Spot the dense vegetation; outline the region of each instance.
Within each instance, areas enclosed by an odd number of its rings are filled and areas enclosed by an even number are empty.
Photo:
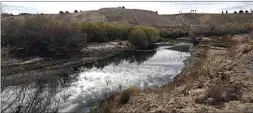
[[[212,25],[208,27],[206,31],[200,30],[200,32],[197,32],[196,35],[211,36],[220,36],[224,35],[229,34],[233,35],[236,34],[248,33],[253,30],[253,23],[229,23],[222,25],[218,26]]]
[[[106,42],[116,40],[128,40],[137,47],[143,49],[150,47],[151,45],[159,39],[159,31],[153,27],[141,26],[136,26],[123,22],[80,22],[68,23],[60,21],[54,20],[39,16],[34,17],[30,17],[22,20],[9,19],[2,23],[2,39],[1,46],[6,47],[10,50],[11,55],[19,56],[38,56],[47,57],[70,56],[74,54],[78,54],[81,49],[85,47],[87,43],[94,42]]]
[[[201,36],[220,36],[228,34],[236,34],[247,33],[253,30],[253,23],[229,23],[221,25],[197,26],[184,26],[172,27],[164,28],[159,30],[153,27],[144,26],[138,25],[133,25],[126,22],[105,22],[101,21],[93,22],[66,22],[50,19],[39,15],[35,16],[28,17],[24,19],[15,20],[14,18],[5,19],[2,23],[2,41],[1,43],[2,47],[8,48],[11,54],[19,57],[22,56],[40,56],[45,57],[70,56],[74,54],[78,54],[79,51],[85,47],[87,43],[94,42],[106,42],[116,40],[128,40],[134,45],[138,48],[144,49],[150,47],[154,43],[162,39],[173,39],[188,36],[192,37]]]
[[[99,21],[101,22],[76,22],[72,24],[74,27],[79,29],[83,32],[87,34],[88,42],[105,42],[115,40],[128,40],[137,47],[144,49],[149,47],[160,38],[158,30],[152,27],[145,26],[141,26],[137,25],[135,26],[125,22],[105,22]]]
[[[160,31],[160,35],[161,37],[170,38],[177,38],[187,36],[189,36],[189,32],[186,31],[186,30],[178,28],[164,28]]]
[[[219,25],[199,26],[190,27],[190,26],[173,27],[169,28],[164,28],[160,30],[160,36],[166,39],[171,38],[173,39],[181,37],[185,37],[190,36],[188,37],[205,36],[221,36],[229,34],[232,35],[238,34],[247,33],[251,32],[253,29],[253,23],[225,23],[227,24]]]
[[[62,22],[52,20],[44,18],[38,17],[33,18],[32,16],[32,18],[28,18],[23,21],[9,20],[7,21],[9,22],[3,22],[2,25],[2,43],[1,41],[2,46],[6,47],[7,45],[10,49],[10,52],[14,55],[40,56],[50,57],[55,56],[71,55],[77,52],[87,43],[86,40],[86,34],[82,33],[80,30],[76,29],[69,25]]]

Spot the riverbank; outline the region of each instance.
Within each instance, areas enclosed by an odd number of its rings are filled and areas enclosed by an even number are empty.
[[[197,46],[191,49],[191,57],[189,60],[190,63],[183,73],[175,77],[173,81],[162,87],[157,88],[144,91],[141,91],[136,88],[131,88],[125,91],[120,92],[112,96],[105,100],[97,108],[92,110],[94,112],[202,112],[253,112],[253,68],[252,70],[253,64],[253,48],[252,35],[234,35],[236,36],[216,37],[209,38],[212,40],[204,40]]]
[[[54,77],[56,77],[74,72],[76,67],[89,63],[90,63],[103,59],[113,56],[127,50],[134,50],[134,48],[132,44],[131,44],[127,41],[114,41],[116,42],[100,43],[96,43],[88,44],[81,52],[81,54],[64,59],[41,58],[20,59],[10,58],[2,58],[1,66],[2,68],[1,72],[2,76],[1,83],[2,81],[2,87],[10,86],[11,85],[26,84],[39,79],[48,79]]]

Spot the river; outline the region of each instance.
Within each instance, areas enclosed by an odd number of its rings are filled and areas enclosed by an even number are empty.
[[[157,87],[161,86],[172,80],[175,76],[179,74],[185,65],[184,62],[190,55],[188,51],[189,47],[187,46],[182,49],[182,45],[178,51],[174,48],[170,50],[171,46],[160,46],[155,49],[147,51],[129,51],[115,56],[82,66],[77,68],[75,72],[68,75],[60,76],[56,79],[44,80],[37,80],[32,84],[28,84],[17,86],[12,86],[2,90],[1,98],[2,106],[1,104],[2,109],[7,108],[5,112],[13,111],[30,112],[49,112],[53,111],[64,112],[74,112],[79,113],[88,112],[90,108],[97,104],[97,102],[115,91],[121,90],[133,86],[139,87],[141,89]]]

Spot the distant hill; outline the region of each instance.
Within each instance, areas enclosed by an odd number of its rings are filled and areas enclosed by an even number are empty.
[[[126,21],[132,24],[140,25],[144,25],[156,27],[161,27],[185,25],[194,25],[198,26],[209,25],[213,24],[216,25],[221,25],[225,23],[231,23],[236,22],[241,23],[248,22],[253,23],[253,13],[243,14],[217,14],[187,13],[183,14],[165,15],[160,15],[155,12],[151,11],[135,9],[113,8],[104,8],[97,10],[85,11],[76,13],[64,14],[45,14],[40,16],[44,16],[48,18],[53,18],[59,20],[63,20],[68,22],[79,21],[99,21],[99,20],[112,22],[113,21]],[[33,15],[21,15],[17,16],[13,16],[9,18],[13,17],[22,19],[23,18],[31,16],[35,16]],[[7,17],[2,16],[2,20],[3,20]]]
[[[131,9],[115,8],[101,8],[103,9],[89,11],[85,11],[76,13],[64,14],[47,14],[41,15],[49,18],[53,18],[58,20],[71,21],[99,21],[99,20],[112,22],[113,21],[126,21],[132,24],[140,25],[144,25],[158,27],[162,27],[171,25],[174,23],[172,23],[168,20],[165,17],[161,16],[155,12],[151,11],[135,9]],[[23,15],[15,16],[15,18],[23,18],[31,16],[34,16],[34,14],[32,15]]]

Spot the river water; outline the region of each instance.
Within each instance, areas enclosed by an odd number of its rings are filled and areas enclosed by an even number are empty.
[[[32,112],[49,112],[53,111],[64,112],[72,112],[81,113],[86,112],[98,102],[98,100],[102,99],[112,92],[127,88],[131,86],[135,86],[141,89],[156,87],[158,87],[167,83],[173,79],[176,75],[180,73],[185,64],[183,63],[190,55],[188,51],[189,46],[178,49],[178,50],[169,46],[161,46],[153,50],[145,51],[132,51],[123,53],[110,58],[99,61],[79,67],[76,72],[67,76],[60,76],[55,79],[34,81],[33,84],[22,85],[9,87],[2,91],[1,97],[2,109],[7,108],[5,112],[13,111]]]

